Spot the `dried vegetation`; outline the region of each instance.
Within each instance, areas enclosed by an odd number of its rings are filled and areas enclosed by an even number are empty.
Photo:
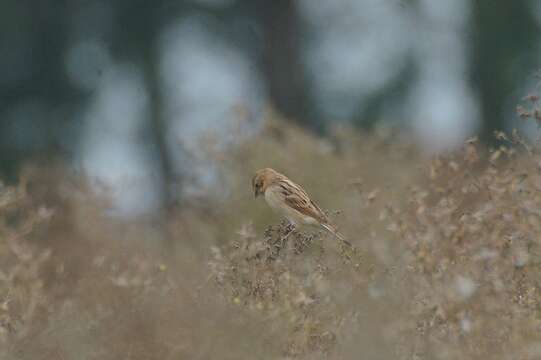
[[[359,135],[346,128],[336,128],[331,140],[318,139],[272,116],[259,136],[216,159],[227,195],[199,200],[175,210],[168,219],[138,219],[137,223],[106,217],[107,202],[90,190],[84,179],[53,169],[25,171],[18,186],[0,188],[0,359],[118,359],[487,359],[538,359],[541,352],[541,155],[516,134],[496,134],[501,143],[493,150],[485,149],[471,138],[461,150],[426,161],[395,134]],[[253,170],[264,165],[276,167],[302,183],[330,213],[355,248],[345,247],[324,233],[301,230],[287,235],[289,228],[250,195],[249,180]],[[529,99],[521,111],[534,117],[536,100]]]

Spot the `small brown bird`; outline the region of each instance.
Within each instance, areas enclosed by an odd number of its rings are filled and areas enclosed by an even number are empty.
[[[305,225],[320,226],[332,234],[345,243],[349,244],[330,221],[326,215],[316,203],[312,201],[304,189],[299,185],[290,180],[284,175],[270,168],[265,168],[257,171],[252,180],[253,191],[256,198],[260,195],[264,195],[266,201],[269,206],[286,217],[293,226],[300,225]]]

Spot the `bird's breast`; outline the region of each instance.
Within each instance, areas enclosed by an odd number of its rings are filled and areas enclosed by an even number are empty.
[[[275,210],[280,211],[282,211],[285,204],[285,198],[283,194],[279,191],[277,191],[271,187],[265,191],[265,192],[264,196],[266,201],[269,206]]]

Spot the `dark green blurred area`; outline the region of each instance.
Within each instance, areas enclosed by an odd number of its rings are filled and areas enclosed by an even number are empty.
[[[249,54],[262,78],[269,101],[279,112],[310,130],[323,133],[333,119],[325,116],[320,110],[311,90],[312,84],[301,56],[302,45],[311,38],[310,30],[301,18],[295,2],[286,0],[264,1],[226,1],[217,6],[210,1],[132,0],[104,2],[47,0],[35,1],[3,0],[0,5],[0,175],[13,180],[20,165],[29,159],[38,158],[47,159],[58,156],[69,161],[76,155],[78,146],[84,134],[80,113],[92,95],[92,90],[84,90],[73,85],[66,72],[66,52],[80,38],[97,36],[105,42],[114,60],[133,63],[140,67],[149,96],[149,118],[144,137],[155,149],[165,180],[172,177],[172,160],[166,142],[167,126],[162,107],[162,96],[157,41],[163,29],[180,17],[194,13],[203,14],[214,20],[209,25],[217,33]],[[533,76],[539,61],[540,45],[539,21],[535,11],[541,11],[535,0],[478,0],[471,3],[468,37],[462,39],[469,51],[468,80],[478,99],[481,121],[480,132],[486,138],[496,129],[504,129],[514,106],[514,101],[522,96],[525,85],[535,80]],[[364,97],[365,106],[361,107],[350,120],[361,128],[370,128],[379,121],[383,110],[393,101],[403,97],[419,69],[406,55],[401,73],[381,89]],[[110,26],[96,27],[83,21],[89,13],[108,18]],[[389,1],[412,11],[419,7],[420,1]],[[103,69],[95,68],[98,77]],[[80,30],[78,34],[73,33],[74,26]],[[399,123],[409,120],[392,119]]]

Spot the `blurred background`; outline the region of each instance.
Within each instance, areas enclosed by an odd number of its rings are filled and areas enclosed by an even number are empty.
[[[541,1],[533,0],[1,0],[0,5],[0,359],[28,360],[71,359],[232,359],[379,359],[384,360],[541,359],[541,154],[538,146],[541,106],[538,67],[541,62]],[[300,229],[286,239],[284,222],[262,201],[254,200],[250,182],[256,168],[274,167],[305,187],[353,246],[347,247],[318,230]],[[532,138],[526,139],[509,130],[516,128]]]
[[[261,132],[263,120],[269,109],[315,134],[326,136],[335,125],[347,123],[362,131],[391,124],[410,134],[427,154],[454,148],[475,133],[487,140],[493,131],[517,126],[514,105],[534,82],[540,55],[541,4],[537,0],[451,1],[413,0],[278,0],[270,1],[238,0],[116,0],[43,0],[38,2],[7,0],[0,2],[0,172],[4,178],[15,179],[21,164],[30,159],[60,159],[112,188],[116,210],[123,215],[141,215],[217,188],[220,182],[212,159],[200,150],[202,138],[221,150]]]

